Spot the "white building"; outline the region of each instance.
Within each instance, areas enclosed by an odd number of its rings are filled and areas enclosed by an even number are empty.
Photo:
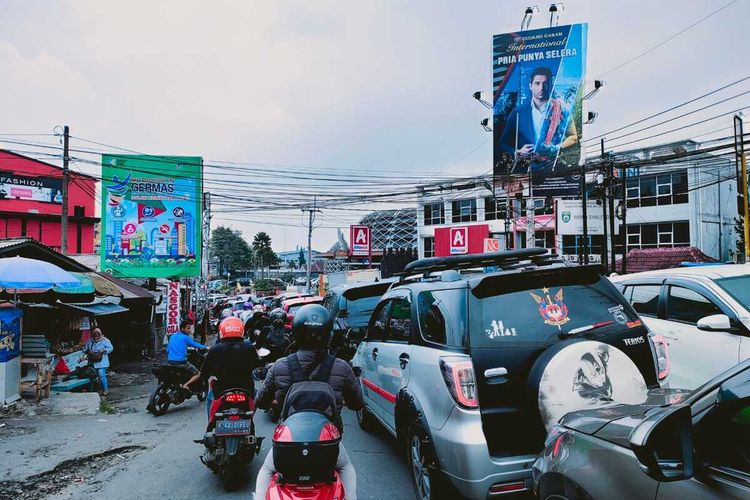
[[[626,228],[628,249],[692,246],[719,260],[731,260],[735,249],[734,219],[737,215],[735,168],[734,162],[726,157],[707,154],[672,161],[668,164],[642,167],[628,170]],[[531,205],[518,186],[510,190],[516,193],[510,199],[499,184],[496,189],[497,203],[493,205],[492,187],[488,181],[478,181],[425,188],[419,196],[417,216],[418,247],[420,257],[434,256],[438,246],[445,255],[445,228],[473,228],[472,232],[486,233],[482,237],[499,239],[499,250],[506,249],[506,233],[510,234],[511,247],[522,248],[531,243],[525,234]],[[534,246],[543,246],[570,255],[577,255],[582,238],[575,236],[560,236],[555,233],[555,199],[535,198],[535,225]],[[699,150],[702,145],[692,140],[619,153],[616,158],[639,160]],[[603,235],[589,235],[591,254],[600,254]],[[622,230],[615,238],[616,254],[622,255]],[[506,206],[509,199],[514,215],[506,219]],[[468,253],[476,253],[478,248],[475,244]],[[614,205],[622,204],[619,198]]]

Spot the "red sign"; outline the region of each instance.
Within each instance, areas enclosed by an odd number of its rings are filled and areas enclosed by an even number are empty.
[[[500,241],[495,238],[484,238],[484,253],[492,253],[499,252],[500,248]]]
[[[137,226],[133,223],[129,223],[124,226],[123,231],[124,234],[129,235],[135,234],[137,230]]]
[[[169,233],[171,229],[169,225],[170,224],[161,224],[159,228],[160,233],[164,234],[168,234]]]
[[[355,256],[370,256],[372,252],[371,231],[370,226],[364,226],[350,226],[350,255]]]
[[[479,254],[484,252],[484,240],[489,237],[489,226],[486,224],[477,224],[477,225],[453,227],[451,228],[444,227],[435,229],[435,257],[443,257],[452,255],[473,254]]]
[[[167,296],[167,334],[172,334],[179,331],[180,317],[180,286],[179,282],[170,282],[168,287]]]
[[[468,254],[468,227],[460,227],[458,228],[450,228],[450,254],[455,255]]]

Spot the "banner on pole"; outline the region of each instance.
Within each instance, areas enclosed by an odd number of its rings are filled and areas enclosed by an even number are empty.
[[[200,275],[202,243],[202,158],[196,157],[121,155],[102,155],[102,225],[101,270],[120,277],[192,277]]]
[[[179,325],[181,320],[180,315],[180,282],[170,282],[168,286],[167,299],[167,334],[177,333],[179,330]]]

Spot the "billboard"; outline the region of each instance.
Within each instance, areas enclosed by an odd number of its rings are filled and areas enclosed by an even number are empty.
[[[372,251],[371,230],[369,226],[352,225],[350,228],[350,239],[351,243],[350,248],[350,256],[370,256]]]
[[[101,270],[120,277],[188,277],[200,275],[202,235],[202,157],[122,155],[102,155],[102,219]]]
[[[582,103],[585,87],[587,24],[574,24],[493,36],[493,93],[494,171],[496,175],[514,174],[519,175],[531,174],[535,194],[552,196],[577,193],[578,185],[572,176],[581,161]]]
[[[62,204],[62,180],[60,179],[41,177],[30,177],[6,173],[0,173],[0,200],[5,199],[12,199],[44,202],[51,203]]]
[[[475,225],[448,227],[441,227],[435,228],[434,238],[435,248],[434,257],[444,257],[454,255],[479,254],[484,252],[484,247],[485,239],[489,237],[489,224],[477,224]]]
[[[23,313],[20,309],[14,308],[0,308],[0,363],[4,363],[20,355],[21,324]]]

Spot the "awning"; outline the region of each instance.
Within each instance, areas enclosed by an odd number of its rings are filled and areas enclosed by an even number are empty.
[[[58,303],[60,306],[64,306],[98,316],[114,314],[128,312],[128,309],[119,305],[106,302],[97,302],[85,304]]]

